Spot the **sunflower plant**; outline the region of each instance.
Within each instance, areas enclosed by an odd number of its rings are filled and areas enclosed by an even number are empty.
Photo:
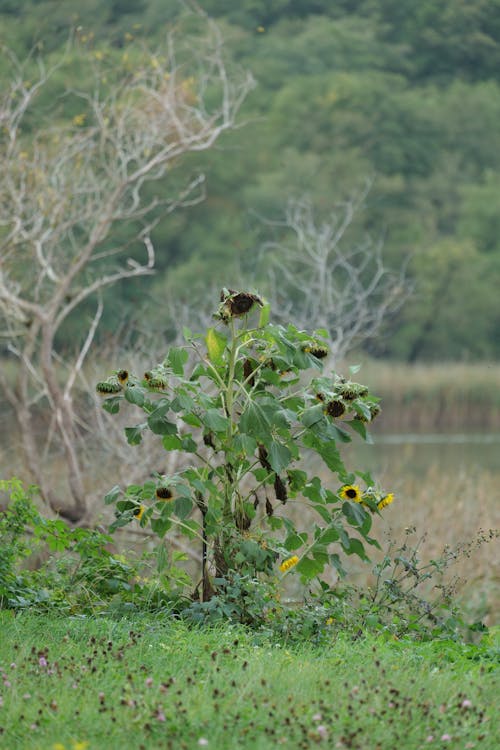
[[[116,486],[105,496],[105,502],[116,507],[112,530],[133,522],[149,528],[160,538],[163,564],[169,535],[181,533],[202,550],[202,566],[199,577],[202,601],[210,598],[221,583],[233,574],[253,576],[298,573],[306,583],[331,566],[344,576],[343,557],[350,554],[368,560],[365,544],[380,546],[370,535],[373,517],[394,498],[378,489],[368,473],[347,471],[338,444],[349,442],[353,434],[367,440],[367,426],[379,412],[379,402],[364,386],[337,374],[325,375],[322,371],[328,352],[326,331],[305,332],[290,324],[286,327],[270,323],[270,308],[257,294],[223,289],[214,324],[201,336],[184,330],[186,346],[170,348],[163,360],[139,376],[121,368],[96,388],[104,398],[104,408],[115,414],[123,404],[141,412],[141,420],[124,430],[129,444],[140,452],[143,435],[148,430],[158,437],[166,451],[176,451],[183,455],[182,468],[173,475],[159,473],[140,485]]]

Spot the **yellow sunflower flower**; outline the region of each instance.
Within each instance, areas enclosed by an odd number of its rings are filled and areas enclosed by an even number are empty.
[[[281,563],[279,567],[280,571],[284,573],[286,572],[293,567],[299,562],[299,556],[295,555],[289,558],[288,558]]]
[[[340,497],[344,499],[359,503],[362,501],[362,493],[358,485],[344,485],[340,491]]]
[[[141,505],[135,508],[133,512],[134,517],[139,521],[140,521],[146,509],[144,505],[141,504]]]
[[[389,493],[378,502],[377,506],[379,510],[383,509],[385,507],[390,504],[394,501],[394,497],[393,493]]]

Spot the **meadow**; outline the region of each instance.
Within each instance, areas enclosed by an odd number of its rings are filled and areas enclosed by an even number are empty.
[[[265,749],[278,747],[303,748],[317,747],[404,750],[440,748],[495,750],[500,738],[495,696],[498,688],[499,635],[490,634],[480,647],[443,641],[420,644],[359,634],[328,634],[327,627],[321,643],[293,645],[259,636],[234,625],[197,629],[170,618],[98,619],[64,618],[3,613],[0,664],[2,680],[0,711],[0,746],[6,750],[73,750],[169,748]]]

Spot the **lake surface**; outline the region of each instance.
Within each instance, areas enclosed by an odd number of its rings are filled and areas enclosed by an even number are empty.
[[[417,476],[437,467],[445,474],[452,474],[460,471],[476,475],[482,471],[489,472],[500,472],[500,433],[484,434],[464,434],[379,434],[371,436],[374,442],[370,445],[354,439],[352,443],[342,447],[342,452],[348,464],[372,472],[375,476],[386,475],[391,476],[404,474]]]

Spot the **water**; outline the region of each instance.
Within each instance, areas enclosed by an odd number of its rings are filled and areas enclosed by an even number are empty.
[[[373,436],[373,444],[367,444],[357,440],[343,448],[343,454],[348,465],[354,468],[361,467],[378,477],[403,475],[415,477],[437,467],[444,475],[452,475],[462,471],[476,476],[482,472],[492,473],[500,472],[500,433],[482,434],[464,434],[378,434]]]

